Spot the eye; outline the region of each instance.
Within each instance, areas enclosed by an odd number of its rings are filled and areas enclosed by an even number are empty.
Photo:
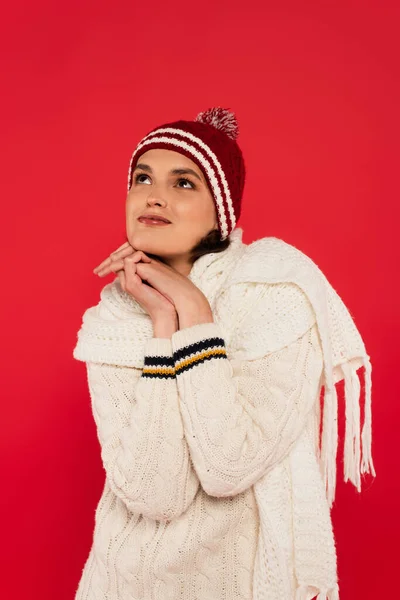
[[[180,178],[177,180],[179,184],[182,181],[190,184],[191,186],[191,188],[182,188],[185,189],[196,189],[197,187],[195,183],[189,179],[185,178]],[[144,173],[139,173],[141,174],[137,174],[134,179],[135,183],[144,183],[141,181],[139,181],[139,178],[143,177],[147,178],[149,177],[148,175]],[[183,186],[179,186],[177,187],[181,187]]]
[[[192,187],[192,189],[196,189],[196,185],[189,179],[183,178],[179,178],[178,181],[179,182],[183,181],[189,183]]]
[[[146,174],[142,173],[135,176],[135,182],[137,183],[140,177],[149,177]]]

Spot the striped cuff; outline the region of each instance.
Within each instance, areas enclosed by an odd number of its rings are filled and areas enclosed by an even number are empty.
[[[159,338],[153,337],[146,341],[144,352],[144,366],[142,372],[142,377],[148,378],[173,379],[175,378],[175,374],[174,361],[173,357],[171,339],[167,338]]]
[[[220,327],[216,322],[197,324],[190,327],[179,330],[172,335],[171,340],[176,376],[184,372],[201,363],[214,358],[221,359],[227,359],[225,343]]]

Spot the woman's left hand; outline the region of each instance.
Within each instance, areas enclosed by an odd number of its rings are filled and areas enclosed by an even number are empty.
[[[146,282],[157,290],[167,298],[174,305],[180,321],[180,326],[183,321],[186,326],[198,317],[198,322],[213,321],[210,305],[206,297],[201,291],[187,276],[183,275],[165,263],[149,257],[150,262],[139,262],[136,266],[136,272],[142,280]],[[107,259],[94,270],[100,276],[104,276],[114,271],[110,267],[110,259]],[[127,242],[113,253],[114,261],[121,255],[121,258],[126,255],[131,251],[135,251]]]
[[[137,263],[137,274],[145,281],[165,296],[168,300],[174,304],[178,315],[188,308],[196,308],[200,309],[209,306],[208,300],[201,291],[187,276],[183,275],[168,265],[152,258],[150,263]]]

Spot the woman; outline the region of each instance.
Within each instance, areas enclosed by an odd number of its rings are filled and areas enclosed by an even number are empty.
[[[154,128],[137,146],[130,161],[126,207],[127,241],[94,270],[100,277],[113,273],[116,279],[103,287],[99,304],[86,310],[73,356],[87,364],[88,383],[106,477],[103,493],[96,510],[93,543],[77,589],[76,600],[238,600],[339,599],[335,546],[330,513],[335,491],[337,440],[337,397],[335,383],[345,379],[346,417],[344,476],[360,490],[361,473],[375,473],[371,453],[371,366],[362,339],[347,309],[312,259],[278,238],[263,238],[247,245],[242,242],[242,230],[237,227],[245,178],[245,164],[237,142],[238,126],[234,114],[218,106],[199,114],[194,121],[179,121]],[[365,418],[360,441],[360,385],[356,369],[365,366],[366,381]],[[319,398],[323,386],[323,416]]]

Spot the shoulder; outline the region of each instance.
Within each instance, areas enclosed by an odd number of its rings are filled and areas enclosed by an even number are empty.
[[[289,281],[295,281],[297,277],[304,280],[307,278],[312,279],[321,277],[323,274],[313,259],[300,249],[282,239],[275,237],[267,236],[254,241],[246,246],[243,252],[241,259],[232,271],[230,279],[233,284],[236,281],[268,281],[272,282]]]
[[[220,298],[217,307],[219,317],[224,323],[228,323],[229,339],[232,349],[239,350],[240,355],[249,359],[258,358],[264,355],[284,348],[297,340],[316,324],[316,314],[308,297],[299,286],[294,283],[238,283],[228,288]]]
[[[318,276],[318,268],[310,258],[298,249],[278,238],[266,237],[249,244],[244,251],[239,264],[234,268],[218,300],[218,308],[225,313],[226,318],[231,320],[231,342],[233,347],[238,348],[250,358],[278,350],[290,344],[306,333],[316,322],[316,314],[307,292],[308,282],[312,284]]]

